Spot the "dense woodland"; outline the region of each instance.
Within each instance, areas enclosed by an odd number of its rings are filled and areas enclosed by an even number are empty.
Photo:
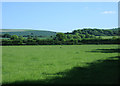
[[[119,44],[120,39],[117,37],[115,37],[119,35],[119,30],[118,28],[106,30],[107,29],[97,29],[83,28],[85,29],[81,29],[75,30],[70,33],[69,32],[65,33],[56,33],[55,35],[51,35],[49,38],[45,39],[39,39],[39,36],[42,34],[33,35],[31,31],[31,34],[26,36],[28,37],[27,38],[23,37],[25,36],[11,35],[8,33],[2,34],[1,37],[5,38],[9,38],[7,39],[2,39],[2,45],[73,45],[88,44]],[[114,36],[110,39],[102,39],[101,36]]]

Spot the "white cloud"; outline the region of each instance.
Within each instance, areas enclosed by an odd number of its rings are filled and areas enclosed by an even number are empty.
[[[106,11],[102,12],[102,14],[115,14],[117,12],[113,11]]]

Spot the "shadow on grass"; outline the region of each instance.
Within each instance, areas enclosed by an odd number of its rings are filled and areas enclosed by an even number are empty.
[[[60,72],[53,74],[47,74],[46,72],[46,75],[61,75],[64,77],[54,77],[51,79],[41,80],[29,81],[31,80],[27,81],[17,81],[13,83],[5,84],[2,85],[4,86],[8,85],[13,86],[19,86],[17,85],[21,86],[22,85],[27,86],[27,85],[31,86],[35,86],[50,85],[73,85],[71,84],[76,85],[89,85],[93,84],[91,85],[99,84],[103,85],[103,84],[107,85],[112,84],[110,85],[115,84],[113,85],[118,84],[120,84],[119,81],[120,81],[119,70],[119,65],[120,67],[119,63],[120,61],[119,56],[115,56],[117,57],[109,57],[109,59],[105,60],[99,60],[95,62],[91,63],[86,63],[89,65],[85,67],[78,67],[80,66],[74,67],[70,70],[62,72]],[[101,49],[101,53],[105,52],[105,53],[109,51],[110,52],[112,53],[119,52],[118,50],[114,49]]]
[[[93,51],[86,51],[89,52],[94,52],[107,53],[120,53],[120,49],[97,49]]]

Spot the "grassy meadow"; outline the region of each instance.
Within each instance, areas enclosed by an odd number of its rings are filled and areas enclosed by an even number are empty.
[[[117,49],[119,45],[42,45],[40,46],[2,46],[2,83],[5,84],[54,84],[117,84],[118,82],[118,61],[119,63],[118,54],[119,50]]]
[[[118,38],[120,37],[118,36],[100,36],[102,39],[112,39],[113,37]],[[95,36],[98,38],[99,36]]]

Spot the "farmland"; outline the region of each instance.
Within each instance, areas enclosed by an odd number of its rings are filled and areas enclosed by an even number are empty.
[[[118,61],[119,63],[118,54],[119,50],[117,49],[119,45],[44,45],[38,46],[32,45],[30,46],[2,46],[2,79],[3,84],[30,84],[79,84],[117,84],[119,76],[118,71]]]
[[[118,38],[120,37],[118,36],[101,36],[102,39],[112,39],[113,37]],[[98,38],[100,36],[95,36]]]

